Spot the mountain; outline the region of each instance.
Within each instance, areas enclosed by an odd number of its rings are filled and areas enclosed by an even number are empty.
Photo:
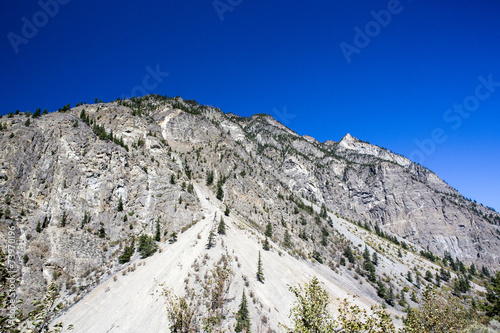
[[[483,273],[499,270],[500,262],[500,214],[465,198],[431,171],[397,154],[347,135],[338,142],[328,141],[322,143],[309,136],[301,136],[264,113],[247,118],[223,113],[219,108],[199,105],[196,101],[152,95],[109,103],[83,104],[64,112],[57,112],[35,117],[28,114],[11,114],[0,119],[0,191],[4,197],[0,219],[1,247],[14,242],[18,255],[17,264],[20,281],[17,290],[22,299],[40,298],[50,280],[59,283],[67,314],[62,318],[87,331],[132,330],[136,327],[149,327],[151,331],[166,323],[165,306],[156,292],[162,281],[180,295],[190,290],[193,302],[202,300],[194,292],[202,293],[204,280],[223,258],[230,258],[234,279],[228,292],[231,297],[227,311],[236,311],[243,290],[252,291],[250,312],[255,320],[276,330],[278,322],[285,322],[293,298],[286,286],[305,282],[317,275],[332,295],[343,298],[349,294],[361,295],[357,301],[365,307],[382,302],[377,283],[383,275],[387,289],[400,296],[405,286],[420,296],[421,288],[407,278],[409,272],[423,277],[426,272],[449,268],[455,278],[463,266],[483,268]],[[146,260],[133,251],[142,234],[159,237],[161,252]],[[381,260],[376,269],[377,279],[362,264],[365,247],[371,256],[376,252]],[[216,231],[221,216],[227,224],[227,236],[215,236],[215,248],[207,249],[206,245],[211,229]],[[254,279],[259,249],[262,253],[267,280],[263,285]],[[271,251],[263,251],[264,233],[270,223],[272,232],[269,238]],[[386,299],[392,314],[401,318],[403,307]],[[347,247],[354,253],[353,262],[345,262]],[[128,246],[132,249],[130,263],[122,256]],[[474,280],[473,289],[482,290],[480,280]]]

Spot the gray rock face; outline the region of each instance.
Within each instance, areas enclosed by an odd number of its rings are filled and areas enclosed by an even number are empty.
[[[328,141],[323,144],[308,136],[301,137],[266,114],[244,118],[190,101],[146,97],[133,101],[79,106],[66,113],[53,113],[31,120],[31,125],[25,126],[26,115],[0,118],[7,128],[0,133],[0,191],[5,200],[0,203],[3,212],[8,209],[11,216],[2,215],[0,222],[2,247],[7,243],[7,226],[14,225],[20,258],[26,254],[29,258],[25,265],[19,262],[22,282],[20,288],[22,294],[37,295],[50,279],[63,280],[68,303],[74,302],[103,279],[122,267],[117,259],[131,239],[143,233],[153,235],[159,220],[162,240],[166,240],[172,231],[180,232],[204,216],[197,196],[189,192],[189,183],[205,184],[207,172],[214,172],[213,192],[219,184],[223,190],[221,205],[225,205],[261,232],[269,221],[274,225],[274,239],[282,239],[286,225],[291,225],[292,238],[306,249],[315,249],[314,238],[321,239],[321,228],[327,228],[328,224],[296,209],[300,201],[320,207],[323,203],[331,211],[349,219],[377,225],[410,243],[442,256],[446,252],[468,264],[484,265],[496,271],[500,265],[500,216],[492,210],[467,200],[433,173],[401,156],[347,135],[339,142]],[[92,128],[96,124],[104,126],[108,135],[111,131],[116,140],[101,140]],[[317,250],[330,257],[336,250],[331,246]],[[83,109],[92,122],[89,126],[78,117]],[[301,229],[309,232],[309,243],[298,238]],[[118,209],[120,197],[123,203],[123,212]]]

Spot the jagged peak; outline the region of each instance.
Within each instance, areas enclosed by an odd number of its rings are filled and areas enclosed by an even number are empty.
[[[354,137],[349,133],[347,133],[341,140],[340,142],[359,142],[360,140]]]

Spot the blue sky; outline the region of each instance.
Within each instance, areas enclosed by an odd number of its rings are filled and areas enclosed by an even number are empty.
[[[346,133],[407,156],[429,168],[466,196],[500,210],[500,179],[498,169],[500,158],[500,28],[500,2],[495,0],[464,1],[460,0],[426,1],[422,0],[360,1],[298,1],[204,0],[123,2],[60,0],[24,1],[3,0],[0,6],[0,114],[16,110],[33,111],[38,107],[54,110],[68,103],[92,102],[97,98],[107,101],[133,94],[154,93],[191,99],[245,116],[257,113],[269,113],[300,134],[308,134],[320,140],[340,140]]]

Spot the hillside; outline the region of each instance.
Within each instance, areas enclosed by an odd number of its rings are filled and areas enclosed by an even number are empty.
[[[236,311],[243,289],[247,293],[254,327],[262,324],[276,330],[278,322],[286,323],[293,298],[287,287],[305,283],[316,275],[334,300],[357,294],[356,302],[364,307],[385,302],[397,323],[406,304],[417,306],[411,298],[420,298],[427,270],[434,276],[443,276],[443,270],[451,273],[437,281],[452,290],[456,279],[471,273],[472,291],[484,291],[482,277],[500,268],[500,214],[465,198],[431,171],[383,148],[359,140],[348,134],[338,142],[330,141],[321,143],[308,136],[300,136],[267,115],[260,114],[245,118],[188,100],[158,96],[147,96],[130,100],[78,106],[69,110],[30,118],[25,114],[2,116],[0,138],[0,191],[5,199],[1,202],[0,231],[2,248],[13,238],[18,252],[17,266],[20,279],[17,292],[22,299],[40,298],[50,281],[57,281],[67,311],[61,318],[84,332],[137,331],[138,326],[153,331],[166,326],[166,310],[163,298],[158,292],[162,282],[180,296],[190,290],[201,294],[204,278],[223,256],[229,258],[234,277],[227,297],[228,325],[234,324],[232,312]],[[161,252],[143,260],[136,251],[130,261],[121,263],[119,257],[141,235],[158,236]],[[206,249],[209,232],[216,229],[222,215],[227,225],[227,236],[217,235],[214,248]],[[255,277],[259,250],[262,255],[266,282],[258,282]],[[377,252],[378,260],[373,274],[366,267],[365,251],[371,258]],[[268,224],[272,230],[270,252],[262,249]],[[380,296],[381,285],[392,294]],[[353,262],[348,261],[347,249],[353,253]],[[8,234],[8,227],[15,229],[14,236]]]

